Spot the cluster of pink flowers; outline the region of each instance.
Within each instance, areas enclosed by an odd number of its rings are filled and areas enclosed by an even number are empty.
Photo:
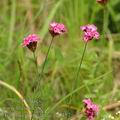
[[[60,35],[66,32],[67,30],[64,24],[60,23],[53,22],[50,24],[49,31],[53,37],[59,35]]]
[[[25,39],[24,37],[23,44],[23,46],[27,46],[30,50],[34,52],[36,49],[37,43],[39,39],[40,39],[38,35],[34,34],[30,34],[32,35],[28,35]]]
[[[83,100],[83,101],[85,108],[85,113],[87,117],[88,120],[94,120],[95,117],[99,111],[99,108],[96,104],[92,103],[93,102],[89,99],[87,99]]]
[[[34,34],[32,34],[28,35],[25,39],[24,37],[23,43],[23,46],[27,46],[33,53],[36,49],[37,43],[39,39],[40,39],[38,35]],[[49,31],[53,38],[54,37],[58,35],[60,35],[66,32],[67,32],[67,30],[64,24],[53,22],[52,22],[49,27]]]
[[[84,41],[88,42],[89,41],[93,39],[93,38],[98,39],[99,39],[99,35],[100,36],[98,32],[97,31],[97,27],[95,25],[91,24],[92,25],[86,25],[81,27],[81,30],[84,31],[84,38],[83,36]]]
[[[98,39],[99,39],[99,35],[100,36],[98,32],[97,31],[97,27],[95,25],[91,24],[92,25],[86,25],[81,27],[81,30],[84,31],[84,35],[83,39],[86,43],[87,42],[93,39],[93,38]],[[50,24],[49,31],[53,38],[54,37],[58,35],[60,35],[66,32],[67,32],[67,30],[64,24],[54,22]],[[34,52],[36,49],[37,43],[39,39],[40,39],[38,35],[34,34],[30,34],[32,35],[28,35],[25,39],[24,37],[23,44],[23,46],[27,46],[30,50]]]

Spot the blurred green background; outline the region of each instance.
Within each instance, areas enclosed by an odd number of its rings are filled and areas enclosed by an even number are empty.
[[[66,119],[74,120],[76,116],[80,118],[77,119],[86,120],[78,113],[82,110],[83,106],[82,100],[85,98],[90,98],[99,105],[101,110],[98,116],[97,120],[111,120],[110,115],[114,116],[116,120],[120,120],[120,115],[115,114],[120,110],[116,108],[111,112],[102,110],[105,105],[117,102],[120,98],[120,51],[120,33],[120,0],[109,0],[107,6],[107,11],[105,16],[104,13],[104,7],[97,3],[96,0],[0,0],[0,79],[15,87],[25,98],[28,102],[31,108],[32,109],[35,104],[39,109],[34,112],[38,117],[33,119],[59,120],[68,120]],[[38,46],[36,53],[37,53],[37,59],[39,66],[39,73],[41,70],[41,65],[43,64],[51,38],[48,29],[50,21],[55,21],[63,23],[67,26],[68,31],[67,34],[55,38],[54,42],[51,49],[45,68],[44,72],[45,76],[43,80],[41,80],[40,90],[35,93],[34,94],[33,89],[36,85],[37,77],[32,53],[26,48],[22,46],[22,41],[28,34],[35,33],[39,35],[41,39]],[[20,101],[16,95],[7,89],[0,86],[0,114],[1,120],[17,120],[15,119],[26,120],[26,113],[23,105]],[[80,73],[79,80],[75,83],[79,89],[73,96],[71,105],[72,107],[67,106],[70,97],[66,97],[72,90],[72,84],[74,84],[75,74],[77,70],[79,62],[81,58],[84,46],[84,43],[82,39],[82,33],[80,29],[81,25],[91,24],[91,23],[95,24],[98,28],[101,35],[100,40],[96,41],[94,40],[89,42]],[[105,22],[107,30],[107,35],[104,39],[104,34],[103,30],[104,22]],[[36,104],[34,101],[36,101],[36,96],[39,97]],[[3,115],[7,112],[8,115]],[[40,117],[43,115],[43,118]]]

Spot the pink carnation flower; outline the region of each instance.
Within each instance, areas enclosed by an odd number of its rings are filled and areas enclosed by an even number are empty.
[[[50,34],[54,37],[58,35],[60,35],[66,32],[67,32],[67,30],[64,24],[53,22],[52,22],[49,27],[49,30]]]
[[[81,27],[81,29],[84,33],[84,37],[83,38],[85,42],[87,42],[93,39],[93,38],[98,39],[99,39],[99,35],[100,36],[98,32],[97,31],[97,27],[95,25],[91,24],[92,25],[86,25]]]
[[[88,120],[94,120],[95,117],[99,111],[99,109],[97,105],[93,103],[92,102],[90,99],[86,99],[84,100],[83,101],[83,102],[85,106],[85,113],[87,117]]]
[[[25,38],[24,38],[23,42],[23,46],[27,46],[33,53],[36,49],[37,43],[40,38],[35,34],[31,34],[29,35]]]
[[[108,1],[109,0],[98,0],[96,1],[102,5],[105,5]]]

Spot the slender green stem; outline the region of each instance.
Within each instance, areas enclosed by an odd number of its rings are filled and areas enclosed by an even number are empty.
[[[102,33],[103,35],[104,41],[101,41],[101,44],[102,46],[105,45],[106,41],[105,42],[107,30],[108,24],[108,16],[107,9],[107,5],[104,5],[103,8],[103,29]]]
[[[38,81],[36,89],[35,88],[34,92],[37,91],[38,91],[40,82],[41,81],[45,66],[49,53],[51,47],[54,39],[54,37],[52,37],[52,39],[48,49],[46,57],[42,67],[41,74],[40,72],[39,79],[40,81]],[[35,60],[36,58],[34,53],[34,55]],[[35,64],[36,62],[36,66],[38,69],[36,61]],[[39,72],[38,71],[38,73],[39,73]]]
[[[103,20],[104,23],[103,23],[103,31],[104,32],[103,34],[105,39],[106,37],[107,36],[108,40],[109,40],[108,48],[109,50],[108,50],[108,66],[111,71],[112,68],[111,69],[112,57],[111,57],[112,56],[112,52],[113,52],[113,40],[112,40],[111,33],[110,33],[110,30],[108,29],[108,23],[110,23],[108,22],[108,18],[109,18],[109,12],[108,12],[107,4],[104,6],[104,20]],[[107,35],[105,36],[105,35]]]
[[[35,52],[33,52],[34,62],[36,67],[38,78],[39,83],[41,82],[39,81],[40,79],[38,66],[37,62],[37,58]],[[34,113],[35,111],[35,107],[32,111],[32,113],[31,120],[33,120]]]
[[[75,82],[77,82],[79,74],[83,60],[87,46],[88,41],[87,43],[86,41],[84,48],[81,60],[80,61],[78,69],[75,80]]]
[[[104,11],[103,15],[104,13],[103,17],[104,15],[103,20],[103,32],[104,38],[107,31],[108,23],[108,16],[107,5],[105,5],[104,7]]]
[[[84,48],[81,60],[80,61],[78,69],[76,73],[76,76],[72,86],[72,92],[74,90],[76,86],[75,86],[77,81],[78,81],[79,74],[83,60],[87,46],[87,42],[88,43],[87,41],[84,46]],[[72,97],[71,95],[70,99],[69,104],[71,103]]]
[[[37,58],[35,52],[33,52],[34,62],[36,67],[38,78],[39,80],[39,71],[38,67]]]
[[[46,63],[50,50],[51,47],[54,39],[54,38],[53,36],[49,46],[45,59],[44,63],[43,64],[40,76],[41,79],[42,77]]]
[[[43,79],[42,78],[42,77],[44,70],[47,59],[50,51],[50,49],[52,45],[54,38],[53,36],[49,46],[46,57],[45,56],[45,60],[42,67],[41,73],[39,77],[39,80]],[[34,93],[39,90],[39,86],[40,82],[41,81],[38,81],[36,89],[35,88]],[[31,120],[33,120],[33,116],[35,111],[35,107],[34,110],[32,112],[32,116]],[[34,57],[36,61],[36,57],[34,52]],[[38,66],[35,60],[36,67],[39,68],[36,66]]]

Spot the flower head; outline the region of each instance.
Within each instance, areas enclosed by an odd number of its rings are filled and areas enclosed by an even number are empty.
[[[35,34],[31,34],[29,35],[25,38],[24,38],[23,42],[23,46],[27,46],[33,53],[36,49],[37,43],[40,38]]]
[[[97,105],[93,103],[92,102],[90,99],[84,99],[83,102],[85,106],[85,113],[87,117],[88,120],[94,120],[95,117],[99,111],[99,109]]]
[[[95,25],[91,24],[90,25],[86,25],[81,27],[81,29],[84,33],[84,39],[83,37],[84,41],[86,41],[87,42],[93,39],[93,38],[98,39],[99,39],[99,35],[100,36],[98,32],[97,31],[97,27]]]
[[[105,5],[108,1],[109,0],[98,0],[96,1],[102,5]]]
[[[58,35],[60,35],[66,32],[67,30],[64,24],[60,23],[52,22],[49,27],[49,30],[50,34],[54,37]]]

